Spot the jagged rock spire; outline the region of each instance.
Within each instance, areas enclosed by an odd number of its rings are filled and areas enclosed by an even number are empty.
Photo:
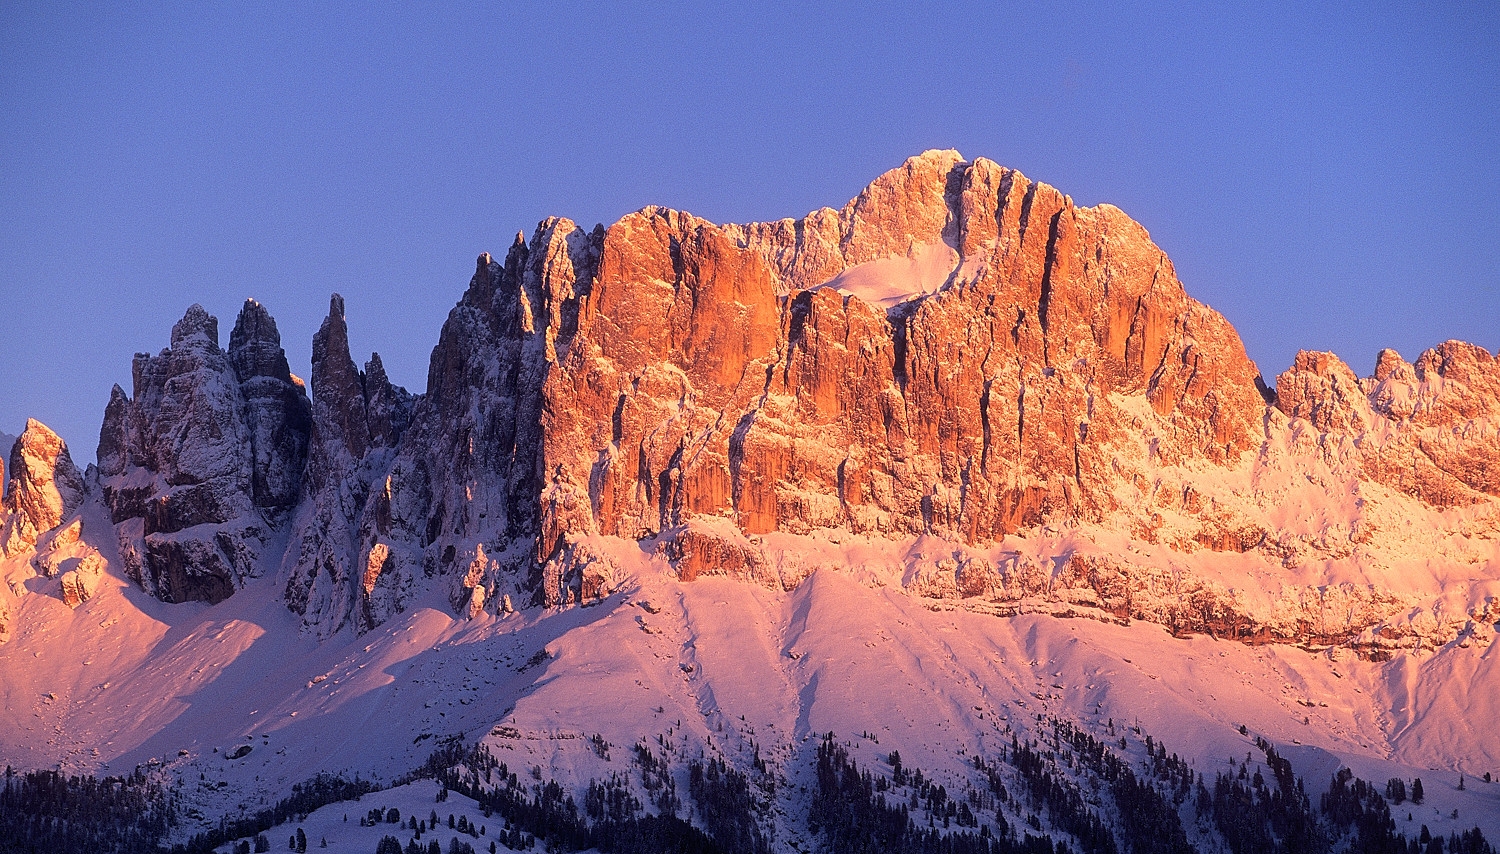
[[[241,383],[257,376],[270,377],[290,383],[290,372],[275,320],[262,304],[253,299],[247,299],[238,316],[231,335],[228,352]]]
[[[175,349],[182,346],[205,343],[216,351],[219,347],[217,318],[210,314],[200,305],[195,303],[187,310],[182,319],[173,326],[171,334],[171,347]]]
[[[316,423],[315,429],[322,441],[337,441],[343,444],[355,459],[363,457],[369,445],[369,426],[362,378],[350,355],[343,297],[336,293],[331,296],[329,312],[312,340],[312,394]]]
[[[10,482],[3,504],[7,516],[0,528],[0,554],[8,556],[22,552],[35,544],[39,536],[57,526],[77,509],[86,496],[83,477],[73,462],[63,439],[36,419],[28,419],[25,429],[9,451]]]
[[[287,554],[286,604],[316,632],[326,636],[348,625],[352,618],[367,612],[368,600],[391,559],[374,540],[381,526],[360,520],[371,493],[372,465],[384,460],[382,454],[395,446],[411,421],[412,395],[389,382],[378,354],[372,354],[363,373],[358,372],[350,355],[343,297],[332,294],[329,313],[313,338],[312,390],[313,412],[312,441],[308,457],[306,497],[312,507],[294,534],[295,547]],[[374,514],[389,523],[389,504],[383,514]]]
[[[252,446],[252,500],[256,507],[273,514],[277,523],[297,504],[312,423],[310,402],[302,385],[292,377],[275,321],[263,305],[248,298],[238,316],[229,342],[228,359],[233,367],[246,403],[245,413]]]
[[[157,355],[137,354],[133,367],[133,394],[114,387],[101,429],[98,456],[102,496],[119,530],[126,571],[148,591],[167,601],[222,600],[259,569],[259,555],[271,527],[283,525],[299,495],[310,422],[309,404],[300,382],[290,374],[274,320],[259,303],[249,299],[237,318],[227,354],[218,348],[217,319],[195,304],[172,329],[171,346]]]

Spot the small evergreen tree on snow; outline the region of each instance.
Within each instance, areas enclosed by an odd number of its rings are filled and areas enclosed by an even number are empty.
[[[1402,803],[1406,800],[1407,794],[1405,782],[1398,778],[1391,778],[1387,783],[1385,792],[1387,799],[1393,803],[1398,805]]]

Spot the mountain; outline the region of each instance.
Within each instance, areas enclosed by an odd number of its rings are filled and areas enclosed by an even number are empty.
[[[987,816],[986,838],[1048,836],[1088,850],[1106,836],[1129,851],[1134,801],[1252,750],[1272,778],[1285,757],[1312,793],[1342,793],[1338,769],[1378,782],[1427,774],[1429,807],[1394,815],[1396,833],[1500,832],[1500,792],[1475,778],[1500,768],[1492,642],[1500,612],[1500,366],[1483,347],[1449,341],[1408,362],[1384,350],[1365,379],[1333,354],[1304,352],[1269,386],[1225,318],[1190,297],[1145,229],[1109,204],[1090,208],[997,163],[934,150],[880,177],[845,206],[776,222],[726,226],[655,206],[591,230],[548,218],[498,260],[486,253],[443,327],[421,395],[389,383],[377,354],[357,369],[339,295],[314,339],[310,388],[291,373],[271,314],[248,300],[223,351],[214,318],[195,305],[173,329],[169,349],[135,357],[131,394],[116,386],[106,407],[95,470],[79,474],[60,439],[33,421],[14,445],[4,506],[0,751],[11,764],[97,773],[143,765],[170,781],[206,828],[323,771],[398,779],[433,752],[469,772],[497,757],[585,803],[591,780],[692,831],[801,851],[842,837],[819,795],[848,760],[905,791],[893,752]],[[1149,782],[1073,807],[999,795],[1028,783],[1032,749],[1081,792],[1122,779],[1117,760]],[[1239,837],[1184,793],[1183,844],[1210,851]],[[704,775],[759,786],[730,828]],[[908,814],[957,821],[917,785]],[[1313,822],[1336,845],[1336,809]]]
[[[217,320],[195,304],[172,329],[171,346],[156,356],[136,354],[133,367],[134,393],[128,397],[118,385],[113,388],[99,437],[98,476],[101,498],[118,530],[122,567],[141,587],[166,602],[221,601],[255,574],[268,533],[296,507],[307,453],[310,413],[304,385],[291,376],[274,320],[260,304],[248,299],[235,325],[227,352],[219,349]]]

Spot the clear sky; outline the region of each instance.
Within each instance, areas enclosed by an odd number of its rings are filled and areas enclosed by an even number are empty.
[[[1113,202],[1142,223],[1172,258],[1189,293],[1228,315],[1269,380],[1301,349],[1333,349],[1365,375],[1383,346],[1410,357],[1449,337],[1500,347],[1500,3],[1091,4],[1074,2],[867,5],[659,3],[390,4],[86,3],[0,1],[0,431],[16,433],[30,415],[62,432],[80,463],[91,461],[111,383],[130,388],[131,354],[166,347],[172,323],[195,301],[219,317],[222,344],[245,297],[259,298],[276,317],[295,373],[307,375],[311,340],[334,290],[344,295],[356,360],[378,349],[393,380],[421,392],[429,353],[481,250],[499,254],[547,214],[606,224],[646,204],[670,205],[721,222],[779,218],[844,203],[876,175],[929,147],[987,157],[1058,187],[1082,204]]]

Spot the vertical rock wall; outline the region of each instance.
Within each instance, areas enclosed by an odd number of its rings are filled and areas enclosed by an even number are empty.
[[[285,602],[315,634],[373,628],[433,584],[471,615],[504,602],[574,602],[608,591],[612,574],[592,535],[645,540],[690,576],[717,561],[759,565],[746,536],[835,528],[891,538],[931,533],[946,541],[982,544],[1047,522],[1092,525],[1156,543],[1166,505],[1177,519],[1167,543],[1239,552],[1289,547],[1268,527],[1177,481],[1194,471],[1249,472],[1267,464],[1278,431],[1312,429],[1329,458],[1358,459],[1364,475],[1441,507],[1498,494],[1500,380],[1489,352],[1452,341],[1409,363],[1387,351],[1372,378],[1360,379],[1332,354],[1303,354],[1270,391],[1225,318],[1190,298],[1146,230],[1111,205],[1083,209],[1055,189],[988,161],[935,150],[881,176],[844,207],[774,222],[722,226],[670,209],[649,207],[591,232],[554,217],[516,240],[502,261],[484,254],[431,355],[426,394],[414,396],[388,382],[377,354],[359,371],[349,353],[343,301],[337,294],[313,343],[311,401],[288,371],[272,319],[251,300],[221,353],[214,320],[195,305],[174,330],[171,349],[136,359],[134,395],[114,389],[100,436],[100,482],[132,574],[161,598],[219,600],[255,571],[270,528],[292,520],[282,567]],[[976,590],[994,580],[974,564],[953,589]]]
[[[117,527],[127,572],[148,591],[168,602],[198,600],[217,602],[229,596],[248,577],[258,574],[269,526],[281,525],[297,501],[311,415],[301,381],[291,377],[273,318],[258,303],[249,299],[238,317],[227,353],[219,348],[217,320],[195,304],[172,329],[171,346],[155,356],[136,355],[132,396],[116,386],[106,409],[98,451],[101,494]]]
[[[378,355],[373,353],[363,372],[357,371],[349,350],[344,300],[334,293],[329,312],[313,339],[311,444],[306,467],[306,500],[286,552],[286,603],[309,627],[326,636],[353,622],[365,627],[374,624],[376,586],[388,556],[379,551],[360,560],[366,525],[375,526],[380,520],[362,517],[374,484],[377,495],[389,490],[391,454],[411,418],[412,396],[388,381]]]
[[[1223,463],[1254,446],[1264,405],[1255,368],[1229,323],[1185,294],[1168,261],[1142,228],[1113,207],[1078,208],[1056,190],[984,160],[967,163],[951,152],[928,152],[879,179],[841,211],[821,211],[797,221],[723,228],[674,211],[651,208],[624,218],[605,233],[597,282],[580,307],[578,333],[548,378],[544,452],[549,479],[539,557],[554,549],[563,529],[630,536],[656,535],[697,515],[728,515],[747,533],[837,527],[891,535],[930,531],[984,541],[1059,513],[1096,520],[1125,509],[1114,496],[1116,444],[1137,441],[1128,424],[1138,416],[1120,397],[1141,397],[1168,440],[1154,454]],[[905,258],[915,265],[936,251],[952,256],[939,290],[884,307],[839,287],[843,280],[882,274],[884,259]]]

